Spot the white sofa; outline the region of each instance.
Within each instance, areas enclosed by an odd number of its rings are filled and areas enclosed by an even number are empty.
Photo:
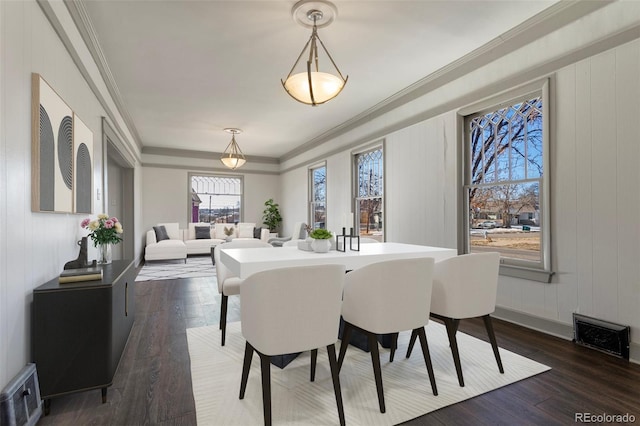
[[[145,260],[161,260],[182,259],[186,261],[187,255],[210,254],[211,248],[226,241],[225,228],[234,230],[230,237],[234,240],[254,240],[255,223],[245,223],[231,224],[219,223],[212,226],[208,223],[189,223],[187,229],[181,230],[178,223],[161,223],[156,226],[164,226],[170,239],[161,241],[157,241],[154,229],[149,230],[146,237]],[[209,227],[209,238],[196,238],[196,226]],[[269,237],[269,231],[266,227],[260,231],[260,241],[268,242]]]
[[[187,252],[187,248],[182,238],[182,232],[179,228],[179,223],[161,223],[157,226],[164,226],[169,237],[168,240],[157,241],[155,230],[153,229],[147,232],[146,238],[145,257],[146,261],[155,260],[184,259],[186,264]]]
[[[237,225],[224,223],[217,223],[211,226],[207,223],[189,223],[188,228],[184,230],[183,239],[186,246],[188,255],[195,254],[210,254],[211,248],[226,241],[227,236],[224,229],[232,229],[232,233],[230,237],[234,240],[254,240],[255,223],[238,223]],[[196,239],[196,227],[207,227],[210,226],[209,239]],[[260,240],[266,242],[269,238],[269,229],[263,228],[260,232]]]

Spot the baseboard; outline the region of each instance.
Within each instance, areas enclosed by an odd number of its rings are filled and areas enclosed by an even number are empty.
[[[567,324],[557,321],[538,317],[525,313],[501,307],[496,307],[495,312],[491,315],[495,318],[503,320],[547,334],[567,340],[573,340],[574,335],[573,330],[573,324]],[[640,343],[630,342],[630,362],[640,364]]]

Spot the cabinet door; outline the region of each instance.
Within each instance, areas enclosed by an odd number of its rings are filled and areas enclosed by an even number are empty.
[[[42,397],[45,398],[78,390],[105,386],[111,382],[108,361],[110,350],[110,326],[111,320],[110,287],[34,293],[33,308],[33,356],[38,372]]]
[[[134,283],[135,277],[133,268],[129,268],[112,286],[112,341],[111,356],[110,360],[111,376],[114,376],[128,339],[133,323],[135,315],[135,292]]]

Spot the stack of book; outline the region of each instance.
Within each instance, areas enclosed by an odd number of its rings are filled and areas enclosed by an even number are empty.
[[[86,281],[97,280],[101,280],[103,276],[103,270],[99,267],[91,267],[87,268],[70,269],[65,270],[60,274],[59,279],[59,283],[68,283]]]

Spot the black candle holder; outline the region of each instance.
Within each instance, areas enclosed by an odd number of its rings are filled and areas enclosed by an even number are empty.
[[[360,251],[360,239],[359,235],[353,235],[353,228],[350,229],[349,243],[349,247],[351,251]],[[354,239],[356,242],[356,248],[354,248]]]
[[[340,235],[336,235],[336,250],[340,252],[346,252],[346,239],[347,237],[345,232],[345,228],[343,226],[342,230],[342,234]]]

